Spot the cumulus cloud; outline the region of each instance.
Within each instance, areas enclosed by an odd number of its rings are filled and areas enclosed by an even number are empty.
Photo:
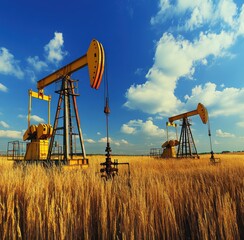
[[[102,143],[106,143],[107,141],[107,137],[102,137],[104,138],[101,138],[98,142]],[[109,140],[111,143],[112,140],[109,136]]]
[[[237,21],[238,21],[238,30],[237,35],[244,35],[244,4],[243,4],[241,9],[239,17]]]
[[[206,58],[210,56],[218,57],[223,56],[226,51],[234,43],[234,35],[224,31],[218,34],[212,33],[200,33],[199,37],[191,42],[181,37],[175,38],[171,33],[164,33],[160,40],[158,42],[156,46],[155,56],[153,65],[146,76],[146,82],[143,84],[132,85],[126,92],[125,96],[128,101],[123,105],[131,109],[138,109],[146,113],[154,114],[159,113],[163,115],[172,114],[182,108],[183,104],[175,95],[175,91],[178,79],[183,76],[192,77],[195,71],[195,67],[202,64],[204,65],[208,64]]]
[[[217,90],[217,85],[213,83],[209,82],[203,85],[198,85],[192,89],[192,91],[191,96],[186,95],[185,98],[187,100],[187,104],[192,106],[192,105],[196,106],[198,102],[201,102],[211,109],[215,110],[210,112],[211,117],[224,116],[238,115],[242,112],[244,112],[244,105],[243,101],[244,97],[244,90],[243,88],[237,89],[239,88],[226,88],[219,90]]]
[[[125,139],[120,140],[116,140],[111,138],[109,138],[109,142],[112,144],[117,145],[115,146],[120,146],[122,144],[126,145],[129,144],[128,141],[124,140]],[[102,143],[107,143],[107,137],[104,137],[102,138],[97,142]]]
[[[51,62],[56,64],[63,60],[63,59],[67,54],[67,52],[65,51],[63,51],[63,46],[64,42],[63,38],[63,34],[58,32],[55,32],[54,34],[54,38],[50,40],[50,41],[44,48],[46,54],[47,60]]]
[[[49,43],[44,46],[45,58],[45,60],[41,60],[39,56],[29,56],[26,60],[28,64],[28,68],[26,70],[26,74],[31,81],[34,82],[36,81],[36,72],[38,73],[42,71],[45,71],[49,69],[48,64],[53,64],[58,65],[60,61],[62,61],[65,56],[67,55],[67,51],[64,51],[63,48],[64,42],[63,38],[63,34],[58,32],[54,32],[54,38],[49,41]]]
[[[157,14],[151,18],[151,24],[154,25],[161,24],[172,18],[176,16],[179,17],[176,19],[174,18],[175,25],[177,25],[178,29],[189,30],[191,31],[203,27],[207,24],[211,27],[218,25],[225,25],[231,28],[238,26],[238,16],[237,18],[238,8],[233,0],[221,0],[217,2],[210,0],[196,0],[192,1],[184,0],[179,0],[172,3],[168,0],[159,0],[159,10]]]
[[[231,0],[220,0],[217,8],[216,15],[226,23],[231,26],[234,25],[235,25],[235,18],[237,14],[237,7],[235,3]]]
[[[9,91],[8,90],[8,88],[4,85],[0,83],[0,91],[5,92]]]
[[[35,122],[40,123],[45,123],[45,120],[42,118],[36,115],[31,115],[31,118],[30,119]],[[18,118],[26,118],[27,120],[28,116],[20,114],[19,113]]]
[[[123,124],[121,128],[121,132],[122,132],[126,134],[135,134],[136,132],[136,128],[134,127],[132,127],[127,124]]]
[[[10,53],[9,50],[3,47],[1,47],[0,50],[0,74],[11,75],[16,77],[20,79],[21,79],[24,77],[24,73],[21,69],[19,65],[19,61],[16,60],[13,54]]]
[[[24,134],[20,131],[6,130],[0,130],[0,137],[6,138],[21,139],[22,139],[22,134]]]
[[[42,118],[36,115],[31,115],[31,120],[32,120],[39,123],[45,123],[45,120]]]
[[[164,22],[168,19],[173,17],[176,15],[181,17],[178,23],[178,25],[183,25],[187,28],[189,29],[193,29],[196,27],[202,26],[205,23],[210,21],[213,16],[214,13],[213,4],[211,0],[198,0],[190,1],[180,0],[175,3],[171,4],[169,0],[160,0],[159,6],[159,10],[157,14],[151,18],[151,24],[154,25],[159,24]],[[182,22],[182,18],[183,20],[185,16],[186,20]]]
[[[40,60],[38,56],[33,56],[35,57],[28,57],[27,59],[27,63],[28,61],[29,65],[33,67],[34,69],[35,70],[39,72],[42,71],[42,70],[47,68],[47,63],[41,60]]]
[[[121,143],[128,145],[126,144],[129,144],[127,140],[123,139],[122,138]]]
[[[0,126],[1,126],[5,128],[9,128],[9,126],[6,122],[2,121],[0,121]]]
[[[122,125],[121,130],[122,133],[129,134],[143,134],[147,136],[160,137],[165,136],[165,131],[164,129],[160,129],[158,126],[154,125],[153,121],[150,119],[149,119],[144,122],[143,120],[137,119],[139,120],[131,120],[127,123]]]
[[[94,143],[96,142],[92,139],[84,139],[85,142],[90,143]]]
[[[226,132],[225,132],[220,129],[219,129],[217,130],[216,131],[216,135],[217,137],[226,138],[234,138],[235,136],[236,135]]]
[[[180,112],[195,99],[199,91],[200,94],[200,101],[202,101],[207,105],[214,105],[214,101],[218,101],[217,109],[212,115],[232,115],[237,113],[234,106],[237,105],[243,110],[241,98],[243,94],[243,89],[231,88],[225,88],[222,84],[222,91],[217,90],[216,85],[209,83],[203,86],[197,86],[192,89],[192,96],[185,96],[185,99],[179,99],[175,94],[177,87],[177,83],[183,78],[194,79],[196,68],[210,64],[212,59],[223,57],[231,57],[230,49],[235,44],[237,39],[244,34],[244,3],[240,9],[233,0],[221,0],[216,2],[211,0],[197,0],[193,1],[183,0],[176,1],[164,0],[159,0],[159,12],[151,18],[151,24],[155,26],[160,26],[165,23],[164,27],[169,26],[168,31],[164,32],[160,39],[156,42],[154,61],[152,66],[149,70],[145,77],[145,83],[141,84],[134,84],[129,87],[125,93],[126,101],[124,105],[128,108],[139,110],[146,113],[153,114],[158,114],[161,116],[168,116]],[[123,126],[124,130],[133,133],[133,128],[127,126]],[[169,20],[174,20],[174,25],[178,27],[173,29],[169,25]],[[189,31],[195,31],[190,40],[188,35]],[[178,34],[180,29],[181,35]]]

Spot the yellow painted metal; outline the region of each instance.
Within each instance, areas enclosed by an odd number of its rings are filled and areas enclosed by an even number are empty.
[[[39,91],[44,89],[47,86],[64,77],[81,68],[87,65],[87,56],[85,55],[81,57],[72,62],[56,71],[53,73],[45,77],[37,82],[37,88]]]
[[[30,133],[33,134],[37,131],[38,126],[36,125],[31,125],[30,128]]]
[[[24,159],[27,160],[45,160],[47,159],[48,149],[48,140],[43,140],[37,139],[39,140],[33,140],[27,144],[27,147],[25,157]]]
[[[53,129],[52,125],[48,124],[40,124],[38,125],[37,134],[37,139],[47,139],[51,137],[53,130]]]
[[[65,77],[69,77],[74,72],[88,65],[89,76],[90,80],[90,86],[95,89],[98,89],[101,83],[104,71],[105,55],[103,47],[97,40],[93,39],[90,44],[89,48],[86,54],[72,62],[59,69],[53,73],[45,77],[37,82],[37,86],[38,92],[34,92],[31,90],[29,90],[29,98],[28,121],[28,128],[23,136],[23,140],[28,140],[32,141],[28,143],[25,158],[25,160],[46,160],[48,153],[48,138],[50,138],[53,132],[53,128],[50,124],[50,105],[51,97],[44,95],[44,88],[49,85]],[[48,101],[48,124],[30,125],[31,107],[32,101],[32,97],[47,101]],[[83,168],[88,167],[88,160],[83,158],[84,159],[76,159],[68,160],[67,166],[79,166]]]
[[[199,103],[197,107],[197,111],[203,123],[206,124],[208,121],[208,114],[207,110],[204,106],[203,104]]]
[[[37,125],[30,125],[23,135],[23,139],[24,141],[29,140],[35,140],[33,141],[40,139],[46,139],[50,138],[53,132],[53,128],[52,125],[48,124],[44,124],[40,123],[37,127]]]
[[[105,59],[104,54],[104,50],[102,44],[97,41],[92,41],[88,50],[87,55],[88,67],[90,79],[90,84],[92,88],[98,89],[100,85],[101,79],[102,81],[102,77],[104,70],[104,63]]]
[[[177,124],[172,122],[166,122],[166,126],[169,127],[167,126],[173,127],[177,127]]]
[[[36,125],[32,125],[28,127],[23,136],[23,139],[24,141],[32,139],[35,137],[37,129],[38,126]]]
[[[59,69],[53,73],[45,77],[37,82],[37,87],[38,91],[42,90],[47,86],[58,80],[63,78],[84,67],[88,65],[90,80],[90,84],[92,88],[98,89],[100,85],[101,82],[104,69],[104,63],[105,57],[103,48],[102,44],[97,41],[98,40],[93,39],[86,54],[70,63]]]
[[[179,141],[177,140],[170,140],[168,141],[167,141],[162,144],[162,148],[167,147],[171,147],[179,145]]]
[[[32,97],[42,100],[47,101],[48,103],[48,124],[50,124],[50,108],[51,96],[49,95],[44,95],[44,94],[43,90],[41,90],[37,92],[35,92],[30,89],[29,92],[29,98],[28,115],[28,129],[30,126],[31,111],[32,107]]]
[[[208,120],[208,114],[207,110],[204,106],[204,105],[200,103],[199,102],[196,110],[191,111],[181,114],[171,117],[168,119],[170,123],[172,123],[177,120],[181,120],[180,119],[191,117],[189,116],[199,115],[203,123],[206,124]]]
[[[174,158],[176,157],[176,153],[175,146],[179,145],[179,141],[177,140],[171,140],[164,142],[162,145],[163,150],[162,157],[163,158]]]
[[[35,92],[30,89],[29,92],[29,93],[32,97],[47,101],[51,101],[51,96],[46,95],[45,96],[43,91]]]
[[[164,148],[162,155],[162,158],[176,158],[176,152],[175,147],[171,147],[169,148]]]

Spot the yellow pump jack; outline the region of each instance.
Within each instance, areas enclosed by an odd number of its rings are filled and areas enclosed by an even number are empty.
[[[76,98],[78,95],[75,91],[75,84],[76,80],[71,80],[71,74],[78,70],[87,66],[89,74],[91,88],[97,90],[100,86],[104,71],[105,56],[103,47],[101,43],[94,39],[91,42],[86,54],[38,81],[37,86],[38,92],[35,92],[29,89],[28,127],[23,136],[23,141],[29,141],[27,144],[25,154],[23,144],[18,141],[9,142],[7,151],[8,159],[19,163],[23,161],[30,163],[34,162],[43,164],[44,165],[77,165],[83,167],[88,167],[88,160],[86,157],[84,142],[81,129]],[[32,97],[49,102],[48,103],[48,124],[30,125],[31,115],[31,109]],[[58,105],[56,111],[53,127],[50,123],[50,105],[51,97],[44,95],[44,88],[53,83],[56,83],[61,81],[60,88],[57,92],[59,95]],[[57,136],[62,137],[61,142],[56,139]],[[78,149],[76,146],[77,138],[79,143]],[[58,151],[54,150],[57,146]]]
[[[203,104],[199,103],[198,102],[197,109],[187,112],[168,118],[169,122],[170,125],[174,124],[174,121],[178,120],[182,120],[182,125],[181,130],[180,137],[179,141],[177,141],[178,148],[176,156],[178,158],[195,158],[195,157],[199,158],[196,147],[190,127],[191,125],[188,119],[188,118],[192,116],[199,115],[201,119],[203,124],[206,124],[208,121],[208,114],[207,110]]]

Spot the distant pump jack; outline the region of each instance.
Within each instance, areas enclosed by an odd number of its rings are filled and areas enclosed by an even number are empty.
[[[191,125],[188,118],[195,115],[199,115],[204,125],[208,122],[208,114],[207,110],[202,103],[198,103],[197,109],[192,111],[187,112],[168,118],[169,124],[173,125],[175,120],[182,120],[181,130],[179,142],[177,139],[177,143],[176,143],[171,146],[175,146],[178,145],[178,148],[176,156],[178,158],[195,158],[195,157],[199,158],[196,147],[190,127]]]

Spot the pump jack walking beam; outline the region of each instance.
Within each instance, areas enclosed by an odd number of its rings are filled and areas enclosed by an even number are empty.
[[[90,84],[92,88],[97,89],[99,88],[102,78],[104,70],[104,66],[105,58],[104,50],[102,44],[97,41],[98,40],[93,39],[86,54],[63,67],[51,74],[45,77],[37,82],[37,87],[38,91],[42,90],[43,89],[47,86],[61,79],[86,66],[88,66],[89,73],[90,79]]]

